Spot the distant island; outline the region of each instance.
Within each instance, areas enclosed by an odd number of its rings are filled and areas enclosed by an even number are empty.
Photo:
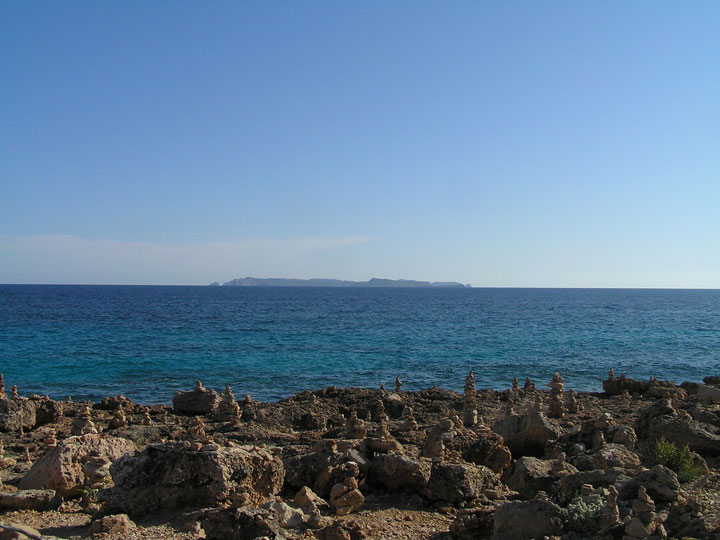
[[[265,278],[244,277],[225,282],[221,286],[262,287],[363,287],[394,288],[468,288],[472,285],[455,282],[434,282],[410,280],[397,280],[374,278],[367,281],[354,281],[334,279],[323,279],[319,278],[311,279]],[[210,286],[219,286],[219,282],[213,282]]]

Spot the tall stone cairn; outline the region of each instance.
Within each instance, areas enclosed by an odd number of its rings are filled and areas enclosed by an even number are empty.
[[[550,389],[550,399],[548,415],[552,418],[563,418],[565,414],[565,408],[563,396],[564,388],[564,381],[557,371],[548,385]]]
[[[463,403],[463,422],[464,426],[469,427],[474,426],[478,420],[478,415],[476,405],[476,399],[475,378],[472,370],[470,370],[465,380]]]

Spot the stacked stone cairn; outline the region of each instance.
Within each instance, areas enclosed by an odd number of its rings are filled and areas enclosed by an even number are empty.
[[[603,492],[605,500],[605,504],[602,509],[598,520],[598,524],[602,529],[606,529],[620,523],[619,509],[617,504],[618,492],[614,485],[612,485],[607,488],[603,489]]]
[[[353,461],[348,461],[342,467],[341,471],[344,477],[342,481],[335,484],[332,488],[330,494],[329,503],[337,515],[347,515],[364,504],[365,499],[362,493],[360,492],[357,478],[360,471],[358,464]]]
[[[15,400],[19,399],[19,397],[18,390],[16,385],[13,385],[11,388],[11,399]]]
[[[568,413],[578,413],[581,409],[576,396],[575,392],[571,389],[566,395],[565,404],[565,408]]]
[[[436,427],[427,432],[423,449],[423,456],[430,458],[434,461],[438,462],[443,460],[445,452],[445,443],[450,442],[454,436],[453,427],[453,421],[449,418],[442,418]]]
[[[0,399],[6,399],[7,397],[5,389],[4,375],[0,373]]]
[[[152,425],[152,420],[150,416],[150,410],[148,407],[144,407],[142,413],[141,424],[144,425],[149,426],[147,425]]]
[[[123,409],[120,405],[114,412],[112,418],[109,423],[109,429],[115,429],[128,426],[128,421]]]
[[[392,438],[388,427],[389,418],[385,410],[383,402],[381,399],[378,400],[376,417],[377,427],[375,435],[377,438],[385,440]]]
[[[48,449],[54,448],[57,444],[56,433],[54,429],[50,430],[47,436],[43,438],[43,442]]]
[[[91,419],[91,412],[90,407],[86,405],[81,408],[79,412],[79,416],[74,420],[71,426],[71,434],[74,435],[97,434],[98,430]]]
[[[405,417],[404,421],[401,427],[401,431],[414,431],[418,430],[418,424],[414,416],[414,413],[412,407],[407,406],[404,411]]]
[[[350,414],[350,416],[346,424],[346,434],[345,434],[348,439],[364,439],[367,434],[367,430],[364,421],[357,416],[357,411],[353,410]]]
[[[520,389],[519,384],[517,377],[514,377],[512,383],[512,389],[513,391],[517,391]]]
[[[529,377],[526,377],[523,388],[526,391],[535,391],[536,387],[535,383],[533,383]]]
[[[665,517],[664,515],[655,513],[656,506],[654,502],[647,493],[645,486],[638,487],[638,497],[633,501],[631,514],[625,522],[625,534],[622,540],[629,540],[651,538],[658,538],[662,539],[667,538],[667,534],[663,524]]]
[[[189,426],[187,430],[188,434],[193,441],[200,442],[204,442],[208,439],[205,430],[205,424],[199,416],[196,416],[193,421],[193,423]]]
[[[236,425],[240,422],[241,416],[240,408],[229,385],[226,385],[220,401],[214,413],[217,419],[222,421],[226,421]]]
[[[548,416],[552,418],[563,418],[566,413],[563,399],[564,385],[564,381],[557,371],[548,385],[550,389],[550,399]]]
[[[395,381],[395,392],[400,392],[403,384],[399,376],[396,376]]]
[[[476,403],[476,397],[475,378],[472,370],[470,370],[465,380],[463,402],[463,425],[467,427],[471,427],[477,424],[478,418]]]

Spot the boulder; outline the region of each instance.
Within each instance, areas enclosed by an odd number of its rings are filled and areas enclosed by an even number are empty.
[[[315,508],[319,509],[328,507],[327,501],[319,496],[305,485],[304,487],[300,489],[294,498],[294,502],[301,508]]]
[[[290,507],[289,505],[281,501],[270,501],[261,506],[263,508],[269,510],[277,520],[279,525],[284,528],[297,528],[303,525],[306,517],[302,510]]]
[[[696,421],[687,415],[678,415],[674,417],[655,417],[650,423],[647,434],[649,440],[657,440],[663,437],[667,440],[675,443],[680,447],[687,445],[692,450],[702,455],[720,455],[720,428],[712,425]]]
[[[637,435],[632,427],[622,425],[620,426],[609,426],[605,435],[607,442],[612,443],[621,444],[629,450],[633,450],[637,443]]]
[[[542,456],[547,442],[557,439],[561,433],[540,411],[532,410],[524,415],[508,415],[497,421],[491,429],[503,437],[505,444],[510,450],[513,456]]]
[[[0,510],[19,510],[28,509],[40,511],[55,509],[61,504],[62,498],[56,494],[55,490],[50,490],[29,489],[27,490],[21,490],[14,492],[0,492]]]
[[[482,507],[484,508],[477,508],[460,510],[455,519],[450,526],[450,532],[453,537],[463,540],[473,540],[492,537],[494,527],[494,508]]]
[[[500,481],[497,475],[486,467],[471,464],[459,463],[433,463],[430,478],[422,494],[430,500],[446,502],[452,504],[456,504],[461,502],[480,498],[485,490],[494,489],[500,486]]]
[[[340,477],[333,477],[333,471],[343,463],[343,454],[326,451],[301,454],[283,455],[283,462],[286,473],[285,478],[285,485],[290,488],[300,489],[305,486],[309,486],[322,497],[327,497],[332,486]]]
[[[508,502],[498,507],[495,512],[494,523],[493,540],[530,540],[547,536],[563,534],[563,522],[566,516],[566,511],[549,501],[543,500]]]
[[[71,436],[61,441],[47,453],[35,462],[19,484],[20,489],[55,489],[61,496],[68,497],[79,495],[85,487],[97,484],[107,477],[109,464],[125,455],[136,451],[135,444],[127,439],[104,435],[91,434],[79,436]]]
[[[268,510],[263,510],[246,506],[238,508],[226,508],[208,511],[202,522],[202,527],[208,540],[252,540],[261,538],[284,539],[283,529]]]
[[[559,483],[561,495],[568,497],[579,491],[582,485],[589,484],[596,488],[601,487],[606,487],[621,482],[629,480],[629,472],[620,468],[613,468],[605,470],[599,470],[583,471],[572,474],[560,479]]]
[[[30,430],[35,427],[37,420],[37,409],[35,401],[27,399],[0,399],[0,431],[6,432],[17,431],[21,428],[24,430]]]
[[[130,519],[126,514],[117,514],[115,515],[109,515],[96,520],[91,523],[90,530],[93,533],[103,533],[111,535],[119,535],[123,536],[127,535],[136,529],[136,525]]]
[[[698,397],[710,402],[720,402],[720,388],[714,386],[704,385],[699,385],[697,389],[697,393]]]
[[[132,515],[141,515],[161,510],[169,510],[187,507],[207,507],[226,501],[231,501],[236,504],[258,504],[281,490],[284,476],[284,468],[281,460],[268,450],[245,446],[227,448],[210,445],[196,451],[190,444],[180,444],[150,445],[137,456],[127,456],[114,463],[110,470],[116,486],[103,495],[110,507]]]
[[[555,482],[555,478],[552,472],[552,462],[532,457],[524,456],[517,460],[505,473],[502,478],[504,483],[509,487],[518,492],[524,499],[531,499],[536,495],[538,491],[549,491]]]
[[[430,480],[432,464],[430,460],[420,458],[416,459],[400,454],[384,454],[373,460],[369,473],[369,481],[372,485],[381,486],[391,491],[396,491],[405,488],[410,488],[422,493]]]
[[[615,467],[619,467],[625,469],[634,469],[641,465],[641,461],[638,455],[634,452],[628,449],[623,445],[611,443],[604,446],[592,454],[593,469],[607,469]]]
[[[674,503],[678,501],[680,485],[677,476],[673,471],[662,465],[656,465],[650,469],[642,471],[632,478],[620,484],[620,497],[624,499],[633,499],[637,494],[639,486],[645,486],[647,493],[655,503]]]
[[[220,401],[219,395],[213,390],[208,390],[200,385],[191,391],[178,391],[173,398],[173,408],[175,413],[185,415],[202,415],[211,414],[216,408]]]
[[[449,450],[459,452],[464,460],[479,465],[484,465],[500,475],[512,462],[511,450],[504,443],[503,437],[487,428],[474,430],[466,429],[459,430],[450,442],[446,445]]]

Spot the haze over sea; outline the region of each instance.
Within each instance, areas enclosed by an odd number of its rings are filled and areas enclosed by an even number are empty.
[[[26,285],[1,285],[0,290],[0,368],[8,385],[17,384],[21,394],[48,394],[54,398],[95,399],[122,393],[141,403],[169,402],[176,390],[191,388],[195,380],[219,390],[229,383],[237,395],[248,393],[258,400],[275,400],[299,391],[330,386],[393,387],[394,377],[399,374],[407,391],[437,386],[459,391],[468,368],[475,369],[478,388],[507,389],[513,377],[529,376],[543,387],[558,370],[572,389],[598,391],[610,367],[631,377],[697,381],[720,370],[720,290],[458,288],[444,289]]]

